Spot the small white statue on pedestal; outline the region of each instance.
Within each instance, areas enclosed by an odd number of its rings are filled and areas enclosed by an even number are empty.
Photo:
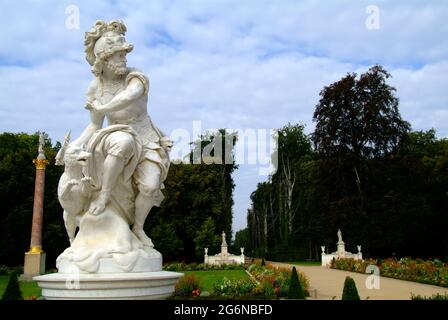
[[[342,233],[340,229],[339,228],[337,233],[338,239],[338,243],[343,243],[342,237]]]

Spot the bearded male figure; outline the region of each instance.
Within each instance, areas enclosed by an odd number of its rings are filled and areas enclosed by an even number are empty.
[[[172,295],[176,284],[184,274],[162,270],[162,254],[155,249],[151,240],[143,231],[144,222],[152,207],[160,205],[163,198],[161,190],[169,168],[169,152],[173,143],[152,123],[147,111],[149,80],[141,71],[126,67],[126,56],[134,47],[124,39],[126,28],[122,21],[115,20],[108,23],[99,20],[85,36],[85,54],[95,77],[88,87],[86,107],[90,115],[90,122],[79,137],[71,142],[69,132],[56,157],[56,165],[66,165],[58,186],[58,198],[64,210],[63,217],[71,245],[59,255],[56,261],[58,272],[34,277],[42,291],[42,298],[52,300],[71,299],[80,300],[117,299],[121,300],[164,299]],[[102,124],[107,119],[107,125]]]
[[[73,243],[58,259],[59,265],[68,260],[76,262],[78,268],[90,272],[99,272],[101,258],[113,258],[125,271],[134,270],[141,252],[154,252],[152,240],[143,232],[143,226],[149,212],[153,206],[159,206],[163,198],[161,190],[169,168],[169,153],[172,143],[152,122],[147,111],[149,79],[138,70],[126,67],[126,54],[133,50],[133,46],[125,41],[126,28],[122,21],[116,20],[109,23],[97,21],[91,31],[85,34],[85,53],[95,78],[88,87],[86,108],[90,113],[91,121],[80,137],[71,143],[80,146],[86,146],[88,152],[92,154],[85,169],[85,176],[91,177],[91,195],[85,207],[78,234]],[[103,122],[106,117],[109,126],[103,127]],[[133,235],[128,235],[131,224]]]

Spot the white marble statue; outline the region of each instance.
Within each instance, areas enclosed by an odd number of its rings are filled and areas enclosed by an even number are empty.
[[[224,231],[222,233],[222,242],[221,246],[227,246],[226,239],[226,235]]]
[[[42,158],[42,155],[45,159],[44,151],[43,146],[44,148],[45,140],[44,136],[41,132],[39,135],[39,140],[38,153],[38,157],[41,158]]]
[[[65,210],[64,217],[71,244],[58,258],[57,265],[60,272],[100,273],[105,272],[141,272],[161,270],[161,256],[143,230],[144,223],[152,207],[159,206],[164,197],[161,190],[169,168],[169,153],[172,143],[164,133],[153,124],[147,110],[149,83],[147,76],[141,72],[126,65],[126,56],[134,47],[125,40],[126,27],[121,20],[115,20],[108,23],[99,20],[85,36],[85,47],[86,59],[92,67],[94,78],[88,86],[86,108],[90,115],[90,122],[79,138],[69,144],[67,139],[58,158],[66,167],[60,182],[58,193],[60,201]],[[75,237],[75,230],[78,225],[79,230]],[[107,118],[107,125],[102,124]]]
[[[339,228],[337,234],[338,238],[338,242],[341,243],[343,242],[342,237],[342,233],[340,229]]]

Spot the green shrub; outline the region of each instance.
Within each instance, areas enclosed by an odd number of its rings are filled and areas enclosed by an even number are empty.
[[[198,264],[196,263],[190,263],[192,264],[186,265],[186,271],[192,271],[197,270]]]
[[[0,275],[8,275],[10,273],[10,269],[6,266],[4,265],[0,265]]]
[[[428,297],[424,296],[411,294],[411,300],[448,300],[448,294],[440,294],[438,293],[436,294]]]
[[[249,265],[248,269],[247,267],[248,272],[252,272],[257,266],[256,264],[252,264],[250,265]]]
[[[207,266],[203,263],[201,263],[197,265],[196,270],[206,270]]]
[[[174,296],[187,297],[195,296],[199,295],[200,291],[200,285],[199,281],[196,276],[193,274],[191,275],[183,276],[178,282],[175,287],[175,288]]]
[[[164,270],[169,271],[176,271],[178,272],[185,271],[210,270],[244,270],[244,266],[242,265],[236,264],[214,265],[197,264],[197,263],[186,264],[182,262],[183,263],[176,263],[168,264],[163,267]]]
[[[264,296],[267,299],[272,299],[276,297],[275,289],[272,284],[268,281],[264,280],[266,281],[263,281],[261,285],[262,285]]]
[[[2,300],[23,300],[23,298],[22,294],[20,290],[17,274],[18,273],[12,273],[10,277],[5,291],[3,295]]]
[[[342,296],[342,300],[360,300],[360,299],[357,288],[356,287],[355,280],[354,282],[353,278],[347,276],[344,283],[344,287]]]
[[[298,277],[297,271],[295,267],[293,267],[291,275],[288,296],[289,299],[305,299],[305,297],[304,292]]]

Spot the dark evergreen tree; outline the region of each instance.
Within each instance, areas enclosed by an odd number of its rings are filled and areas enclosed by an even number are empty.
[[[344,283],[344,287],[342,296],[342,300],[360,300],[360,299],[357,288],[356,287],[355,280],[354,282],[353,278],[347,276]]]
[[[303,289],[299,280],[297,271],[295,267],[292,268],[291,276],[290,285],[288,293],[288,298],[291,299],[305,299],[305,297]]]
[[[8,283],[3,295],[2,300],[23,300],[22,292],[21,291],[19,285],[18,277],[16,272],[13,272],[10,276]]]
[[[168,222],[163,222],[151,229],[150,236],[152,240],[157,246],[157,250],[163,253],[164,262],[176,261],[179,255],[183,252],[184,248],[183,241],[177,236],[175,228]]]

